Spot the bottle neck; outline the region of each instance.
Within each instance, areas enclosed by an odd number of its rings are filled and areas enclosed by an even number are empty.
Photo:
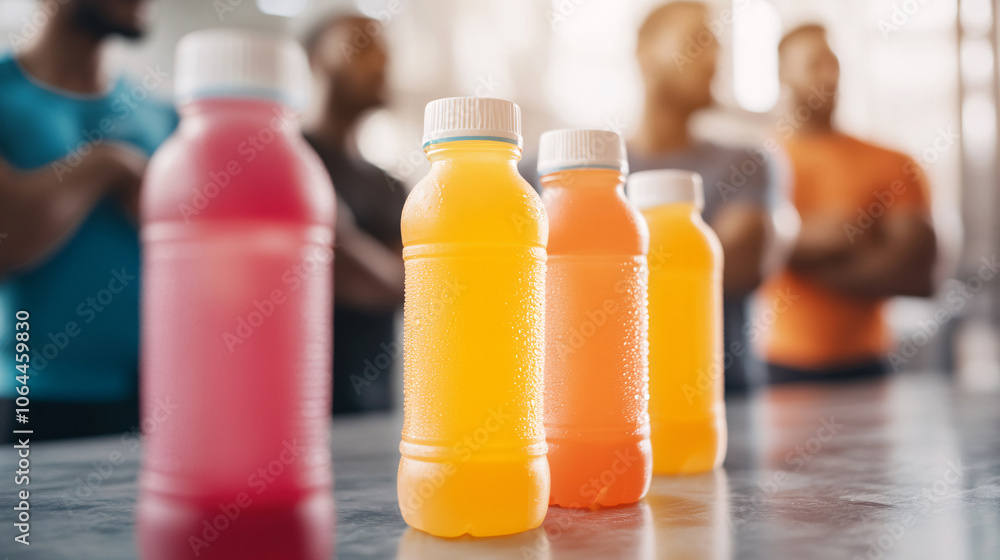
[[[701,219],[701,211],[694,201],[677,201],[646,207],[642,209],[644,212],[653,211],[660,214],[671,215],[680,218]]]
[[[599,168],[577,168],[563,170],[549,173],[541,177],[540,181],[543,188],[547,189],[572,188],[603,188],[613,190],[624,187],[625,175],[619,170]]]
[[[276,101],[262,98],[233,98],[208,97],[191,100],[179,106],[179,114],[185,119],[196,120],[208,117],[234,117],[244,121],[251,120],[276,131],[298,131],[300,127],[297,113],[286,105]]]
[[[507,165],[516,166],[521,157],[521,149],[515,144],[500,141],[488,140],[454,140],[427,145],[424,149],[431,164],[436,165],[449,161],[454,158],[459,157],[466,161],[474,161],[479,164],[494,165]]]

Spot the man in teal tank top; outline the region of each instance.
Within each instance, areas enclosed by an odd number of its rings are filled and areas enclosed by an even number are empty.
[[[137,80],[109,79],[103,74],[101,50],[107,39],[116,35],[134,39],[143,33],[146,1],[72,0],[58,3],[32,41],[23,45],[14,42],[15,52],[0,56],[0,420],[1,438],[10,439],[13,430],[30,428],[32,440],[128,431],[138,424],[137,385],[139,334],[138,300],[140,263],[136,213],[140,178],[147,158],[174,128],[178,119],[171,108],[151,101],[167,84],[169,75],[158,67],[150,67]],[[19,381],[16,366],[15,313],[29,313],[29,402],[26,424],[16,414]]]

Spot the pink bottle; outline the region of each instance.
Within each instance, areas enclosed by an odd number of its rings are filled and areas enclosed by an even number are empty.
[[[309,68],[303,51],[291,41],[232,30],[212,30],[189,34],[178,45],[175,85],[182,119],[177,132],[152,159],[143,189],[142,234],[144,251],[141,391],[144,443],[137,522],[140,555],[144,560],[215,559],[327,559],[332,556],[334,525],[329,437],[331,397],[332,246],[335,205],[332,186],[316,155],[303,141],[295,115],[308,90]]]

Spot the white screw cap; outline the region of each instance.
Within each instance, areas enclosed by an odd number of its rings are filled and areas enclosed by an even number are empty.
[[[461,140],[489,140],[502,141],[514,144],[520,148],[522,144],[520,121],[520,109],[515,103],[500,99],[473,97],[454,97],[435,100],[426,106],[425,111],[423,143],[424,147],[441,142]]]
[[[277,35],[234,29],[210,29],[189,33],[180,40],[177,46],[175,68],[176,75],[175,90],[178,103],[182,104],[199,98],[262,98],[276,100],[294,109],[303,109],[308,98],[311,77],[309,65],[305,52],[295,41]]]
[[[587,168],[610,169],[627,173],[628,167],[623,137],[612,131],[588,129],[563,129],[544,132],[540,138],[538,165],[539,176],[568,169]]]
[[[682,170],[668,169],[635,172],[628,177],[626,188],[627,196],[637,208],[646,208],[666,204],[686,202],[693,202],[699,210],[704,210],[704,197],[702,179],[698,173]]]

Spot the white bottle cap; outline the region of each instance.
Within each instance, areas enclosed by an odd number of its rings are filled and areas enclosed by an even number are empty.
[[[310,87],[310,67],[304,51],[295,41],[279,36],[234,29],[210,29],[188,33],[178,42],[175,66],[175,90],[178,103],[184,103],[201,98],[262,98],[276,100],[298,111],[305,107]]]
[[[473,97],[453,97],[432,101],[425,107],[423,146],[449,141],[464,140],[490,140],[507,142],[517,145],[519,149],[522,145],[520,125],[520,108],[512,102],[500,99]]]
[[[592,168],[617,170],[627,174],[628,167],[624,143],[622,136],[612,131],[584,129],[564,129],[544,132],[541,136],[539,143],[538,168],[539,176],[568,169]]]
[[[667,169],[637,172],[632,174],[628,177],[626,188],[628,197],[637,208],[644,208],[666,204],[688,202],[693,202],[699,210],[704,210],[704,197],[702,179],[698,173],[683,170]]]

